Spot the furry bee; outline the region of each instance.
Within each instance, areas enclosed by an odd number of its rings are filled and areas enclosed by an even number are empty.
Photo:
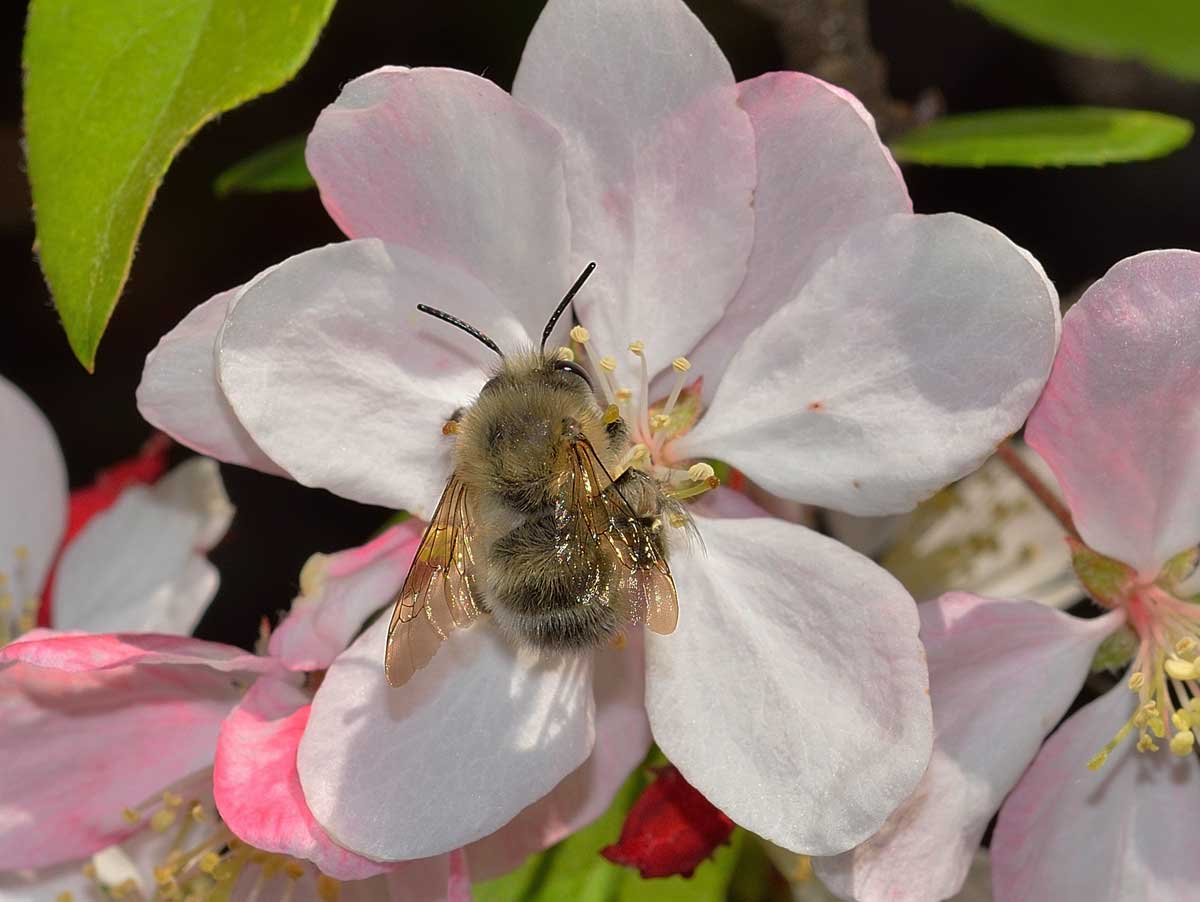
[[[580,650],[612,642],[627,624],[642,623],[656,633],[671,634],[678,620],[677,594],[667,560],[664,517],[680,523],[687,517],[653,477],[633,467],[619,468],[630,445],[629,431],[614,404],[602,408],[585,368],[544,348],[556,323],[593,270],[594,262],[585,269],[550,317],[539,348],[508,358],[484,333],[450,315],[419,304],[418,309],[467,332],[500,355],[500,362],[471,405],[455,413],[444,431],[455,436],[453,470],[394,605],[385,652],[385,672],[391,686],[402,686],[416,670],[427,664],[449,632],[487,613],[517,644],[554,652]]]

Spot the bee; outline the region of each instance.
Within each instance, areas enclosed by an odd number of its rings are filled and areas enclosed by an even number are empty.
[[[587,371],[567,355],[544,350],[549,334],[595,267],[594,262],[585,269],[550,316],[539,347],[508,358],[483,332],[445,312],[419,304],[418,309],[468,333],[494,351],[501,360],[473,403],[455,413],[442,431],[455,437],[452,472],[394,604],[385,651],[385,672],[391,686],[400,686],[429,661],[450,632],[488,614],[516,644],[552,653],[579,651],[617,641],[627,625],[640,623],[659,634],[673,633],[678,620],[677,593],[668,563],[664,521],[683,523],[689,518],[654,477],[632,466],[621,467],[631,444],[629,430],[615,405],[602,406]]]

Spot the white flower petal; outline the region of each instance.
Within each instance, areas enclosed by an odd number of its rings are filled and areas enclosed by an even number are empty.
[[[15,588],[33,596],[40,592],[66,526],[68,499],[66,468],[58,442],[48,421],[31,400],[12,383],[0,377],[0,452],[3,464],[0,470],[0,569],[11,581],[20,573],[25,584]],[[20,554],[28,554],[23,562],[17,561]],[[17,606],[26,599],[15,598]]]
[[[1137,754],[1134,739],[1125,740],[1099,771],[1090,771],[1086,765],[1134,711],[1136,696],[1121,683],[1076,713],[1052,736],[1002,808],[991,846],[996,902],[1060,902],[1077,899],[1093,902],[1187,902],[1196,898],[1200,868],[1189,816],[1200,801],[1200,768],[1194,755],[1178,759],[1163,748],[1157,753]]]
[[[729,359],[749,333],[795,295],[856,225],[896,213],[911,213],[911,203],[896,164],[880,140],[870,115],[853,96],[814,77],[794,72],[774,72],[739,84],[740,101],[755,130],[757,170],[755,197],[754,243],[745,280],[723,318],[688,356],[696,373],[703,375],[706,400],[712,398]]]
[[[567,143],[567,197],[576,259],[598,261],[598,269],[576,303],[579,319],[593,332],[598,352],[627,358],[624,347],[633,339],[644,339],[651,375],[691,348],[716,323],[743,280],[753,237],[754,139],[748,117],[738,104],[737,90],[729,65],[704,27],[680,0],[551,0],[529,37],[512,93],[556,124]]]
[[[629,630],[627,647],[619,649],[608,648],[595,652],[595,745],[586,762],[563,780],[553,790],[494,833],[470,845],[467,850],[472,880],[484,880],[515,870],[528,856],[551,846],[594,821],[607,810],[613,798],[631,772],[644,759],[652,740],[644,702],[645,673],[642,629]]]
[[[492,833],[546,793],[587,758],[594,740],[591,663],[587,655],[545,659],[512,650],[487,620],[451,634],[430,663],[400,689],[391,689],[384,678],[382,660],[388,619],[383,617],[333,663],[314,699],[311,715],[296,759],[306,799],[316,819],[338,843],[362,855],[381,860],[422,858],[449,851]]]
[[[214,461],[198,457],[179,466],[152,487],[135,486],[124,491],[112,507],[93,518],[66,549],[57,572],[53,607],[54,627],[95,632],[149,632],[191,634],[217,589],[218,572],[202,555],[226,533],[233,512]]]
[[[565,196],[562,140],[555,129],[491,82],[472,74],[449,69],[384,67],[348,83],[335,103],[323,111],[309,138],[306,155],[328,211],[350,238],[372,237],[413,248],[472,274],[515,312],[530,334],[539,336],[551,311],[575,275],[568,264],[569,226]],[[439,298],[424,299],[439,307]]]
[[[1065,318],[1063,343],[1044,395],[1030,418],[1026,440],[1045,458],[1058,476],[1084,542],[1100,552],[1124,561],[1152,579],[1166,559],[1200,542],[1200,309],[1200,253],[1181,250],[1150,251],[1121,261],[1087,290]]]
[[[1085,621],[1032,602],[997,601],[963,593],[951,593],[920,606],[921,637],[927,650],[935,732],[933,758],[917,790],[888,820],[880,832],[849,853],[815,862],[818,875],[835,893],[864,902],[917,902],[948,898],[960,890],[989,821],[1037,752],[1048,730],[1063,716],[1081,688],[1098,645],[1120,624],[1119,614]]]
[[[74,899],[89,900],[93,884],[83,871],[84,862],[78,861],[53,867],[34,870],[11,871],[0,873],[0,902],[45,902],[62,898],[64,893]]]
[[[219,460],[250,467],[275,475],[287,475],[255,443],[238,420],[218,384],[215,371],[215,342],[231,304],[245,285],[218,294],[196,307],[162,338],[147,357],[137,392],[138,410],[149,423],[188,447]]]
[[[919,640],[916,606],[898,582],[876,565],[837,542],[799,526],[768,518],[702,520],[700,526],[708,556],[677,555],[672,563],[680,598],[680,621],[673,635],[648,637],[647,707],[656,741],[689,782],[738,823],[780,845],[807,854],[835,854],[869,837],[916,785],[929,760],[932,731],[924,655]]]
[[[457,408],[473,400],[496,357],[475,339],[416,310],[417,302],[430,302],[484,330],[504,348],[520,347],[530,341],[518,321],[484,286],[462,272],[405,248],[364,239],[308,251],[286,261],[248,287],[230,312],[218,344],[218,375],[227,398],[256,442],[302,484],[325,488],[352,500],[406,509],[427,519],[447,479],[452,440],[442,435],[442,426]]]
[[[714,456],[727,461],[774,494],[857,514],[896,513],[910,508],[946,484],[978,468],[1002,439],[1020,427],[1046,381],[1057,342],[1059,318],[1056,294],[1037,262],[996,230],[957,214],[894,216],[861,225],[821,267],[799,295],[752,334],[730,362],[712,405],[694,430],[678,440],[678,453],[688,457]]]

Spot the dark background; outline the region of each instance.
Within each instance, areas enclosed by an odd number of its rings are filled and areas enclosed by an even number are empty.
[[[187,311],[214,293],[238,284],[283,257],[341,238],[313,192],[216,198],[210,185],[225,168],[278,139],[305,132],[344,82],[381,64],[450,66],[485,75],[507,89],[542,0],[442,0],[438,3],[367,0],[341,0],[310,62],[293,83],[206,126],[174,163],[149,215],[128,285],[100,351],[95,375],[88,376],[71,355],[31,251],[34,236],[20,150],[20,48],[25,5],[11,2],[0,11],[0,49],[5,69],[0,86],[0,258],[5,316],[0,331],[0,373],[30,394],[58,430],[74,487],[88,482],[99,469],[135,452],[150,432],[135,408],[134,393],[146,353]],[[856,89],[888,130],[912,119],[906,105],[960,112],[1009,105],[1093,103],[1154,108],[1200,121],[1200,88],[1152,74],[1138,65],[1088,60],[1036,46],[945,0],[877,0],[868,4],[871,42],[886,63],[888,76],[877,80],[854,53],[854,0],[694,0],[690,4],[712,31],[741,79],[779,68],[806,68]],[[907,167],[904,172],[918,212],[960,211],[996,226],[1039,258],[1063,295],[1068,298],[1122,257],[1155,247],[1200,248],[1200,189],[1192,176],[1200,167],[1199,143],[1164,160],[1119,166],[1039,171],[1011,169],[959,170]],[[228,536],[211,556],[222,572],[222,589],[199,634],[247,645],[253,641],[260,616],[286,607],[296,590],[299,568],[310,553],[357,545],[379,527],[387,513],[236,467],[222,467],[238,515]]]

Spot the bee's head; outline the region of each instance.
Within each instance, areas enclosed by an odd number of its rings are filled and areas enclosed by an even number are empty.
[[[477,485],[500,496],[510,507],[527,514],[551,504],[567,463],[570,444],[583,438],[605,448],[608,438],[602,412],[586,371],[575,362],[536,352],[523,356],[505,358],[496,373],[485,384],[476,403],[467,410],[460,425],[457,452],[459,470],[467,473]]]

